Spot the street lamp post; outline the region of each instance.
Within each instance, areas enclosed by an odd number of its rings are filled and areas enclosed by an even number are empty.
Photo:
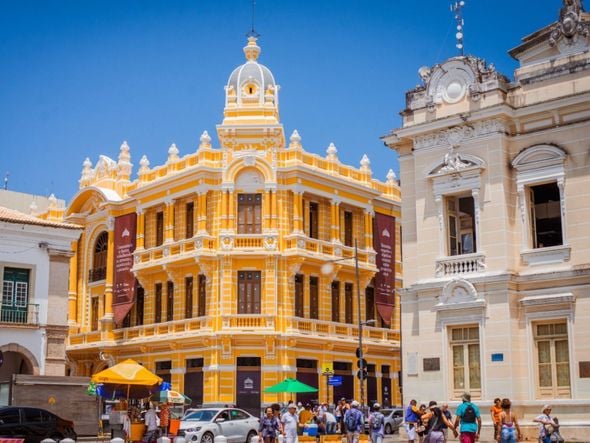
[[[354,247],[354,252],[355,274],[357,298],[358,324],[358,348],[359,368],[360,392],[360,396],[361,410],[364,411],[365,395],[364,385],[365,377],[365,372],[364,355],[362,342],[363,334],[363,325],[367,325],[375,323],[375,320],[371,320],[364,322],[362,321],[361,310],[360,272],[359,267],[357,240],[355,238]],[[340,261],[347,260],[350,258],[341,258],[328,261],[322,266],[321,270],[323,274],[330,274],[333,270],[333,263]]]

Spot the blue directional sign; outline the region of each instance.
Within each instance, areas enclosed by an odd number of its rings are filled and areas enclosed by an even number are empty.
[[[337,386],[342,386],[343,382],[343,380],[342,376],[338,376],[334,375],[335,376],[329,376],[328,379],[328,385]]]

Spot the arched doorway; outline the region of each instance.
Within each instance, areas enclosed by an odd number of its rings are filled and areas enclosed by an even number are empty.
[[[0,346],[0,406],[8,404],[9,387],[13,374],[37,375],[40,373],[39,369],[39,365],[34,355],[27,349],[15,343]]]

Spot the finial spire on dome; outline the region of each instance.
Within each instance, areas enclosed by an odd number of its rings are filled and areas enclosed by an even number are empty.
[[[462,56],[464,55],[463,31],[464,22],[463,15],[463,8],[465,5],[465,0],[459,0],[451,4],[451,12],[454,12],[454,17],[456,21],[456,47],[459,51],[459,55]]]
[[[255,24],[254,26],[255,18],[255,9],[256,1],[252,0],[251,22],[251,30],[245,35],[248,37],[253,37],[257,38],[261,35],[255,30]]]
[[[251,35],[248,38],[248,43],[243,49],[245,56],[248,61],[256,61],[260,55],[261,49],[257,44],[257,36]]]

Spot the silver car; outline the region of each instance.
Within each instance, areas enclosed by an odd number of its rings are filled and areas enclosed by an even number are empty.
[[[384,428],[385,434],[392,434],[398,432],[401,425],[403,421],[403,409],[397,408],[392,409],[387,408],[379,411],[384,415]],[[365,430],[368,434],[370,430],[368,420],[365,420]]]
[[[188,442],[209,443],[214,443],[214,438],[219,435],[224,435],[227,439],[227,443],[249,443],[252,437],[257,436],[259,424],[259,419],[255,417],[243,410],[235,408],[204,408],[202,409],[189,409],[181,420],[178,435],[184,437]]]

